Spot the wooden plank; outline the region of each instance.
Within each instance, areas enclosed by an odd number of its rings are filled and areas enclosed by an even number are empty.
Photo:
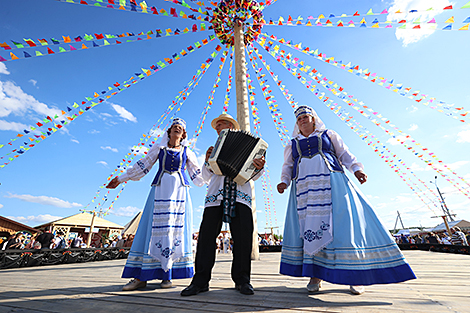
[[[255,295],[251,296],[242,295],[234,289],[234,285],[230,277],[231,255],[218,254],[209,292],[190,297],[181,297],[179,292],[190,283],[191,279],[173,280],[173,288],[161,290],[159,281],[151,281],[145,289],[129,292],[120,291],[127,280],[120,278],[125,260],[104,261],[88,263],[0,270],[0,313],[17,311],[28,312],[153,312],[186,312],[190,311],[203,312],[299,312],[465,312],[470,310],[470,299],[467,294],[470,289],[470,257],[466,255],[446,254],[421,251],[403,251],[419,279],[398,284],[366,286],[366,293],[360,296],[351,295],[347,286],[324,283],[319,293],[309,294],[306,290],[307,278],[290,277],[279,274],[280,253],[261,253],[259,261],[252,261],[252,283],[255,288]]]

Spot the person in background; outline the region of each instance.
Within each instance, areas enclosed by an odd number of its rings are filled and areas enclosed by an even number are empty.
[[[75,238],[73,240],[71,246],[73,248],[80,248],[83,242],[83,238],[81,234],[80,234]]]
[[[45,230],[44,232],[37,237],[37,241],[41,244],[41,249],[50,249],[54,236],[49,230]]]
[[[451,228],[451,231],[452,235],[451,240],[453,245],[459,245],[468,246],[468,243],[464,233],[463,233],[459,227],[455,226]]]

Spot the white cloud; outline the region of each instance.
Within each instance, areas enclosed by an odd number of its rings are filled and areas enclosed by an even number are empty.
[[[459,143],[463,143],[470,142],[470,130],[465,130],[467,131],[462,131],[457,134],[458,137],[457,142]]]
[[[72,142],[79,144],[80,142],[79,141],[75,139],[71,139]]]
[[[0,203],[0,208],[3,208],[5,206],[1,204]]]
[[[23,132],[24,129],[28,129],[31,128],[24,124],[15,122],[9,122],[2,120],[0,120],[0,130],[10,130],[18,132]]]
[[[137,122],[137,118],[130,112],[128,111],[123,107],[119,105],[115,104],[111,104],[111,105],[116,112],[124,119],[134,122]]]
[[[100,164],[106,167],[108,167],[108,163],[104,161],[98,161],[97,164]]]
[[[118,149],[110,147],[111,146],[101,146],[100,148],[104,150],[109,150],[113,152],[118,152]]]
[[[402,40],[403,44],[405,47],[410,44],[415,43],[429,36],[435,32],[435,23],[427,23],[439,14],[443,12],[442,9],[451,4],[449,0],[394,0],[391,7],[388,10],[390,13],[387,18],[388,21],[396,21],[407,20],[406,29],[396,29],[396,36],[398,40]],[[419,24],[422,29],[411,29]],[[410,13],[411,10],[416,10],[419,12]],[[404,13],[394,13],[399,10]],[[434,10],[427,10],[431,8]],[[416,24],[412,22],[418,22]]]
[[[36,80],[32,79],[30,79],[29,82],[30,82],[34,85],[32,86],[36,86],[37,82]]]
[[[0,74],[4,74],[9,75],[10,73],[7,69],[5,64],[4,62],[0,62]]]
[[[89,131],[88,132],[88,133],[93,134],[101,133],[100,132],[100,131],[93,129]]]
[[[7,216],[8,219],[14,220],[18,222],[32,226],[40,225],[43,224],[63,218],[64,217],[57,216],[53,216],[49,214],[41,214],[43,215],[31,216],[24,217],[22,216]]]
[[[30,111],[43,115],[53,116],[56,114],[60,115],[61,111],[53,108],[49,108],[46,104],[42,103],[37,100],[32,96],[25,93],[20,87],[9,81],[5,82],[0,81],[0,117],[4,117],[8,116],[12,113],[16,115],[23,115]]]
[[[71,203],[67,201],[58,198],[46,196],[36,196],[24,194],[24,195],[23,195],[10,194],[4,197],[9,198],[14,198],[19,199],[26,202],[36,203],[45,205],[49,205],[62,208],[66,208],[83,207],[83,205],[75,202]]]
[[[418,125],[414,124],[411,124],[409,129],[407,130],[412,131],[413,131],[418,129]]]
[[[409,113],[413,113],[417,111],[418,109],[419,108],[413,105],[409,108],[407,108],[405,109],[411,112]]]
[[[121,207],[115,210],[114,215],[120,216],[131,217],[135,216],[137,213],[137,212],[141,211],[141,209],[136,207],[130,206],[126,206],[128,207]]]

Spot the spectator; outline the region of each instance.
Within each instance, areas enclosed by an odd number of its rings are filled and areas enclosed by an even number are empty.
[[[400,239],[400,243],[404,244],[408,244],[409,242],[408,238],[403,234],[401,234]]]
[[[120,248],[125,246],[125,244],[127,237],[128,236],[124,235],[122,237],[120,236],[118,241],[117,242],[116,247],[119,247]]]
[[[71,247],[74,248],[80,248],[83,242],[82,234],[81,236],[80,233],[77,237],[72,240]]]
[[[117,236],[114,236],[111,242],[110,247],[115,248],[117,244],[118,239]]]
[[[440,238],[434,233],[432,232],[431,231],[427,237],[427,242],[431,244],[440,244],[441,242]]]
[[[450,240],[451,240],[450,237],[448,237],[446,233],[442,233],[440,236],[441,245],[442,244],[450,245],[452,244]]]
[[[62,232],[57,232],[57,234],[54,240],[52,249],[65,249],[66,247],[66,242]]]
[[[452,238],[451,236],[451,241],[453,245],[459,245],[468,246],[468,243],[464,233],[461,231],[459,227],[455,226],[456,227],[451,228]]]
[[[134,235],[129,235],[124,245],[124,247],[131,247],[134,239]]]
[[[37,241],[41,244],[41,249],[50,249],[53,238],[54,240],[54,235],[49,231],[45,230],[47,231],[45,231],[37,237]]]
[[[22,248],[22,244],[21,240],[22,234],[20,233],[18,233],[14,235],[11,235],[9,240],[7,242],[5,248],[5,250],[20,249]]]

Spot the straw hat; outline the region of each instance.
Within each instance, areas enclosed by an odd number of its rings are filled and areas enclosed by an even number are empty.
[[[235,129],[240,129],[240,127],[237,121],[230,115],[226,113],[222,113],[221,115],[213,120],[212,119],[211,125],[214,129],[218,121],[223,120],[232,123]]]

